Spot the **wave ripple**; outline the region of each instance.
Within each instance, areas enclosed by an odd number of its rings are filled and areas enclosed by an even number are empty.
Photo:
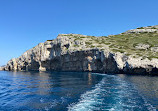
[[[102,111],[100,110],[109,111],[156,111],[152,105],[147,102],[141,94],[135,89],[133,85],[123,80],[117,76],[111,75],[105,75],[105,77],[97,84],[95,86],[92,90],[88,91],[81,95],[80,99],[79,99],[78,103],[73,103],[68,106],[68,111],[93,111],[97,110]]]

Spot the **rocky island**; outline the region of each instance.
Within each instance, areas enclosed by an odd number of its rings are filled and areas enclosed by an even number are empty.
[[[14,58],[9,61],[6,66],[1,67],[0,70],[15,71],[29,71],[33,70],[40,71],[87,71],[105,73],[115,73],[138,74],[158,74],[158,25],[154,26],[141,27],[136,29],[130,30],[120,34],[116,35],[103,36],[99,37],[83,35],[79,34],[59,34],[57,38],[53,40],[48,40],[44,43],[40,43],[33,48],[27,51],[18,58]]]

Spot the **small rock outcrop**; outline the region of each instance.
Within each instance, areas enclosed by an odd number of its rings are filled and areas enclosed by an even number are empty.
[[[156,52],[158,52],[158,47],[151,47],[151,51]]]
[[[139,28],[126,31],[125,33],[150,33],[154,32],[158,33],[158,25],[154,25],[156,26],[151,26],[143,27],[139,27]]]
[[[137,49],[142,49],[146,50],[146,49],[150,48],[150,45],[148,44],[138,44],[134,47]],[[152,48],[151,50],[153,50]]]
[[[5,70],[5,66],[1,66],[0,68],[0,72],[1,71]]]
[[[155,56],[155,58],[150,58],[134,57],[133,55],[129,55],[125,52],[120,51],[114,47],[113,49],[110,47],[115,46],[110,43],[111,42],[105,42],[111,38],[114,40],[111,36],[107,39],[109,37],[99,37],[89,36],[77,34],[59,34],[57,38],[53,40],[47,40],[46,42],[38,44],[38,45],[31,49],[27,51],[18,58],[11,59],[7,64],[5,67],[1,67],[0,70],[15,71],[29,71],[33,70],[46,71],[88,71],[106,73],[117,73],[138,74],[158,74],[158,60]],[[141,43],[132,47],[135,47],[137,52],[141,49],[141,50],[148,49],[154,53],[157,53],[157,47],[151,47],[151,49],[150,50],[150,45]],[[131,33],[131,31],[127,31],[126,33]],[[153,29],[153,31],[157,30],[158,29]],[[147,31],[148,29],[149,28],[144,29]],[[137,30],[133,32],[137,33]]]

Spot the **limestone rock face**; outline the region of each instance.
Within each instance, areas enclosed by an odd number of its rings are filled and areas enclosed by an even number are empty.
[[[59,34],[57,38],[53,40],[49,40],[43,43],[38,44],[38,45],[31,49],[27,51],[18,58],[14,59],[16,58],[10,60],[5,67],[1,68],[1,70],[26,71],[34,70],[45,71],[50,71],[48,70],[57,71],[88,71],[106,73],[121,73],[142,74],[156,74],[158,71],[158,59],[151,59],[153,60],[138,58],[133,58],[132,56],[128,56],[123,53],[111,51],[108,45],[104,44],[105,45],[98,43],[93,43],[92,39],[94,39],[93,37],[77,34]],[[96,37],[94,41],[99,41]],[[145,46],[139,46],[142,47],[147,47]]]
[[[134,29],[130,30],[124,33],[147,33],[154,32],[158,32],[158,29]]]
[[[158,52],[158,47],[151,47],[151,51]]]
[[[139,28],[126,31],[125,33],[150,33],[154,32],[158,33],[158,25],[154,25],[156,26],[151,26],[143,27],[139,27]]]
[[[139,44],[134,47],[137,49],[144,49],[144,50],[149,48],[151,46],[147,44]]]
[[[0,72],[1,71],[5,70],[5,66],[1,66],[0,68]]]

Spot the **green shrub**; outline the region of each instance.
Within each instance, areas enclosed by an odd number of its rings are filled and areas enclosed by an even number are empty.
[[[93,43],[91,42],[86,42],[85,41],[86,45],[91,45]]]
[[[142,27],[138,27],[140,28],[136,28],[139,29],[145,29]]]
[[[79,45],[74,45],[74,47],[79,47]]]

